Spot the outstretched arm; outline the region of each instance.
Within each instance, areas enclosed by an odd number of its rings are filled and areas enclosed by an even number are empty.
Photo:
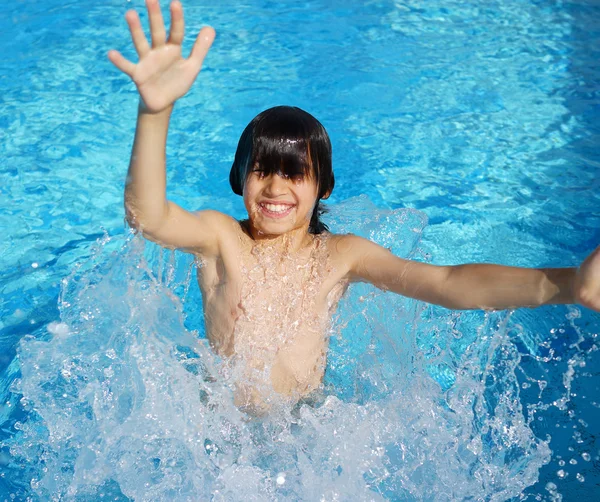
[[[352,279],[365,281],[400,294],[453,309],[504,309],[522,307],[535,307],[546,304],[580,303],[594,310],[600,310],[600,247],[578,268],[531,269],[487,264],[472,264],[453,266],[438,266],[406,260],[394,255],[386,249],[365,239],[350,235],[342,237],[337,245],[337,250],[345,259]]]
[[[181,4],[177,1],[171,3],[171,26],[168,40],[158,0],[147,0],[152,46],[148,42],[141,26],[138,14],[134,11],[128,11],[125,16],[139,60],[137,64],[129,61],[116,51],[109,51],[108,56],[112,63],[131,78],[136,85],[140,95],[137,124],[125,191],[125,203],[128,222],[143,232],[144,236],[165,246],[208,252],[215,251],[218,220],[226,217],[215,212],[190,213],[166,199],[166,175],[165,156],[168,126],[174,102],[187,92],[196,78],[215,35],[213,28],[205,28],[199,33],[189,58],[183,58],[181,52],[184,30],[184,18]]]

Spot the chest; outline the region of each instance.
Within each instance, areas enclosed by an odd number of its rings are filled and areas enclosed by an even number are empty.
[[[217,260],[201,264],[198,276],[205,305],[214,315],[228,315],[247,324],[246,329],[252,324],[261,331],[304,325],[312,325],[317,318],[328,317],[337,304],[346,287],[342,274],[332,265],[325,242],[318,240],[301,252],[283,254],[267,246],[232,247]]]

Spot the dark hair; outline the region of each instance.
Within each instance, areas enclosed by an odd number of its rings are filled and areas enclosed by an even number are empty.
[[[261,169],[267,176],[276,173],[282,173],[291,177],[298,175],[313,175],[317,182],[318,190],[317,201],[309,225],[309,232],[317,235],[329,229],[320,220],[319,216],[326,211],[320,200],[331,192],[334,186],[334,178],[331,159],[331,145],[329,137],[323,125],[313,116],[297,107],[277,106],[264,111],[255,117],[244,130],[239,140],[229,179],[234,193],[242,195],[245,181],[256,163],[260,163]]]

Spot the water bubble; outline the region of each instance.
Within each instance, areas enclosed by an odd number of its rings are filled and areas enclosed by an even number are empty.
[[[346,307],[358,314],[358,326],[349,332],[361,339],[360,352],[343,354],[328,366],[346,379],[336,392],[293,410],[285,408],[281,415],[252,420],[233,405],[232,371],[207,348],[198,347],[198,337],[183,326],[179,299],[159,283],[148,279],[148,264],[137,267],[136,255],[114,256],[90,275],[64,282],[61,320],[80,336],[25,341],[22,353],[27,398],[44,413],[44,421],[27,423],[29,439],[60,457],[67,440],[86,446],[75,460],[81,472],[75,480],[72,472],[47,462],[48,473],[41,474],[42,467],[31,467],[44,481],[35,490],[41,499],[52,490],[68,495],[70,486],[82,491],[118,466],[123,472],[119,480],[121,490],[143,499],[167,499],[167,477],[177,474],[177,485],[189,490],[180,498],[206,500],[218,494],[218,500],[241,500],[251,492],[260,500],[269,499],[278,486],[293,499],[299,486],[310,486],[326,500],[369,500],[377,490],[410,489],[412,499],[436,500],[435,494],[449,487],[438,482],[404,485],[411,473],[425,465],[429,473],[456,480],[455,498],[490,499],[490,489],[472,471],[485,475],[490,465],[486,452],[509,441],[523,452],[518,461],[504,460],[496,480],[511,497],[517,497],[551,456],[547,444],[534,436],[514,399],[520,376],[505,364],[494,375],[495,387],[489,389],[479,370],[481,361],[493,352],[487,345],[470,344],[464,356],[469,365],[448,370],[454,386],[446,395],[429,375],[413,340],[422,311],[407,301],[387,295],[380,305],[374,294],[357,289]],[[486,429],[473,428],[473,403],[491,393],[500,398],[496,386],[507,393],[494,413],[476,416]],[[454,357],[444,347],[443,325],[436,333],[435,350],[446,358]],[[494,355],[518,363],[509,339]],[[480,339],[493,340],[495,327],[484,326]],[[59,374],[61,368],[78,376],[65,383]],[[45,425],[57,431],[51,443],[43,435]],[[78,399],[70,408],[64,406],[63,394]],[[208,382],[203,371],[188,371],[192,363],[215,378]],[[195,476],[199,472],[212,473],[219,469],[219,478]],[[386,322],[401,333],[393,340]],[[418,327],[427,344],[430,329]],[[192,356],[178,357],[181,345]],[[104,376],[107,370],[115,372],[109,383]],[[551,384],[547,401],[556,400]],[[460,451],[459,444],[464,440],[470,451]],[[447,324],[445,320],[432,319],[431,323]],[[451,362],[462,364],[463,354]],[[403,311],[402,317],[384,314]],[[374,361],[373,355],[384,358],[385,362]],[[359,294],[365,301],[356,308]],[[471,331],[458,327],[466,337]],[[365,319],[375,327],[364,327]],[[465,469],[465,458],[473,462]],[[369,351],[369,360],[360,360]]]
[[[585,477],[580,473],[577,473],[576,476],[576,478],[578,481],[583,483],[585,481]]]
[[[572,320],[577,319],[581,317],[581,312],[578,308],[570,306],[568,308],[569,312],[568,313],[565,317],[570,320]]]
[[[69,328],[66,323],[58,322],[52,322],[47,325],[47,331],[56,336],[63,336],[68,334],[69,332]]]
[[[31,267],[35,269],[39,267],[39,264],[37,262],[33,262],[32,264],[31,262]]]
[[[589,453],[585,452],[581,454],[581,455],[584,461],[589,462],[591,459],[591,455]]]
[[[557,471],[557,475],[560,479],[564,479],[567,475],[566,471],[562,469],[561,469]]]

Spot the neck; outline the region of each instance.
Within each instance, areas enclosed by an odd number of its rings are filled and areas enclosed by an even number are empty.
[[[264,234],[253,226],[250,220],[243,222],[247,234],[257,243],[264,244],[274,248],[283,253],[293,253],[301,250],[313,241],[313,237],[308,231],[308,224],[280,235],[272,235]]]

